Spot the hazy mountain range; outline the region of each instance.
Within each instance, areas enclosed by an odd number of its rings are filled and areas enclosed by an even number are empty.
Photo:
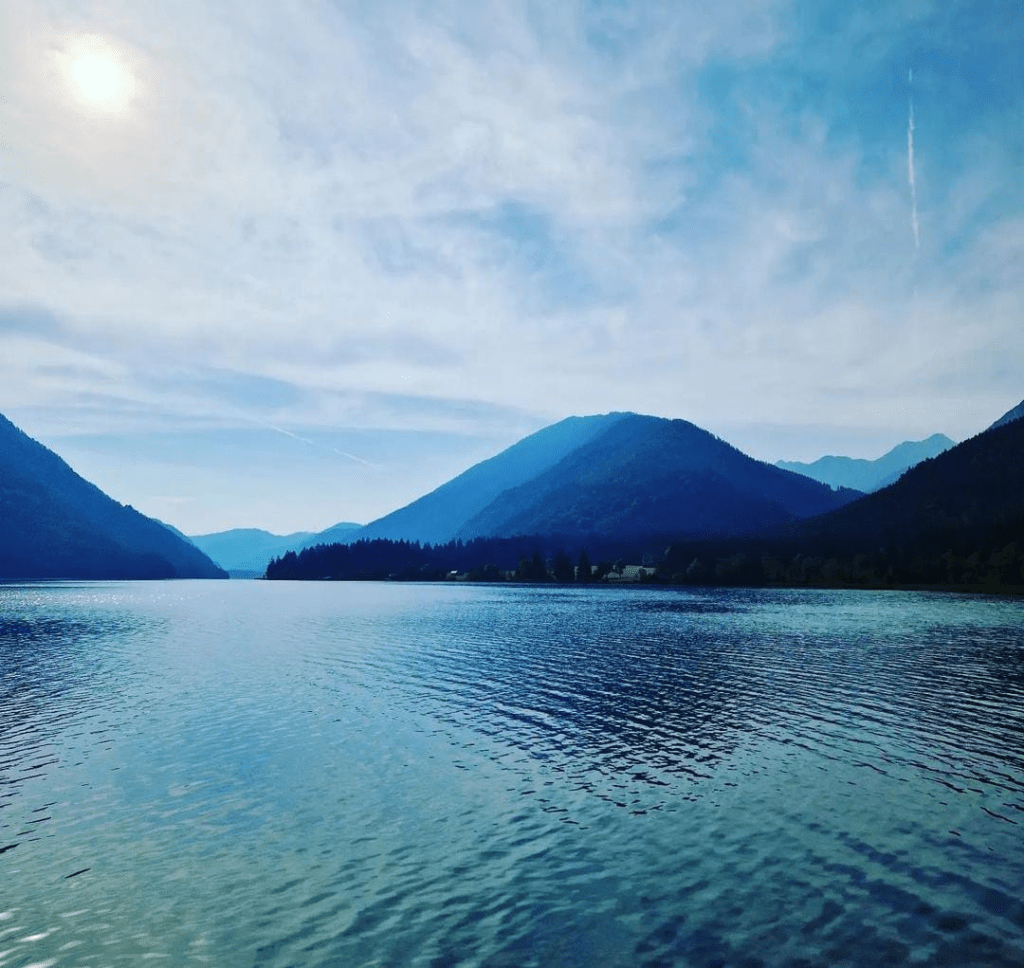
[[[214,578],[227,576],[205,554],[159,522],[118,503],[74,472],[62,459],[0,415],[0,579]]]
[[[376,539],[307,549],[271,562],[269,579],[440,579],[462,572],[479,581],[584,581],[612,570],[609,558],[648,553],[659,580],[698,585],[927,586],[1002,591],[1024,588],[1024,420],[997,421],[992,428],[908,469],[896,482],[871,494],[840,493],[788,471],[755,462],[687,422],[626,415],[530,481],[500,494],[491,519],[490,505],[466,522],[465,533],[492,527],[492,534],[430,546],[407,540]],[[799,514],[824,492],[842,506],[813,515]],[[798,494],[790,489],[793,480],[815,489]],[[667,551],[659,536],[675,532]],[[782,502],[796,495],[799,503],[787,509]],[[622,492],[632,496],[625,504],[613,498]]]
[[[190,537],[194,543],[234,576],[262,573],[272,558],[319,544],[383,538],[438,544],[457,538],[579,530],[615,530],[611,518],[620,517],[625,527],[680,527],[680,533],[719,531],[708,522],[719,515],[708,493],[698,502],[696,491],[716,487],[705,446],[734,458],[739,452],[690,424],[620,412],[599,416],[571,417],[532,434],[497,455],[474,466],[423,497],[364,526],[345,522],[325,531],[277,535],[260,529],[240,529]],[[938,433],[924,441],[903,443],[876,461],[827,456],[811,464],[779,461],[775,466],[833,487],[868,492],[892,482],[911,466],[952,446],[954,441]],[[824,504],[797,505],[778,514],[803,516],[843,502],[818,495]],[[728,518],[741,531],[764,523],[773,516],[764,508],[750,520]],[[666,519],[656,505],[680,497],[679,488],[687,490],[686,501]],[[641,522],[637,505],[649,491],[654,522]],[[771,502],[763,480],[752,485],[767,502]],[[658,440],[658,432],[668,434],[674,425],[677,440]],[[653,471],[669,479],[655,483]],[[678,439],[681,433],[691,435],[689,442]],[[637,480],[624,479],[636,471]],[[616,499],[620,507],[607,506]]]
[[[825,456],[811,463],[777,461],[775,466],[801,474],[834,487],[848,487],[867,493],[883,488],[894,482],[908,469],[924,460],[934,457],[953,446],[955,442],[945,435],[937,433],[924,440],[903,442],[876,460],[859,459],[842,456]]]
[[[849,506],[794,527],[791,532],[801,540],[813,539],[817,551],[856,547],[868,552],[881,547],[902,548],[912,553],[977,550],[1024,537],[1020,532],[1024,519],[1024,421],[1015,419],[997,422],[987,430],[907,470],[894,485],[868,495]]]
[[[75,473],[57,456],[0,416],[0,578],[105,578],[224,577],[212,558],[234,573],[260,574],[271,558],[319,545],[387,540],[421,542],[519,540],[516,535],[593,540],[606,547],[652,536],[678,542],[720,540],[759,535],[848,550],[859,543],[919,542],[934,558],[937,535],[947,535],[950,555],[965,554],[972,543],[992,544],[1019,526],[1024,490],[1016,448],[1024,423],[1024,402],[993,423],[990,430],[956,447],[943,435],[902,445],[875,462],[832,457],[801,467],[801,473],[755,460],[687,421],[622,413],[569,418],[535,433],[401,509],[363,527],[346,521],[322,532],[275,535],[253,528],[184,538],[181,533],[114,501]],[[868,497],[851,488],[831,486],[852,480],[878,492]],[[828,484],[811,478],[810,470],[826,477]],[[886,475],[900,480],[885,488]]]
[[[347,535],[348,542],[383,538],[438,544],[454,539],[531,534],[592,534],[612,538],[652,534],[708,534],[741,533],[830,510],[858,497],[858,492],[834,489],[756,460],[687,421],[623,413],[568,418],[528,436],[492,458],[479,463],[423,497]],[[318,537],[305,544],[325,543]]]
[[[604,415],[569,418],[538,431],[414,501],[362,527],[346,523],[324,532],[280,536],[252,529],[197,536],[192,540],[232,573],[259,571],[271,557],[321,544],[383,538],[437,544],[459,538],[553,532],[646,530],[654,526],[679,533],[716,533],[726,528],[739,532],[759,527],[772,519],[807,516],[854,498],[854,494],[815,498],[786,508],[785,502],[770,511],[772,489],[763,476],[752,485],[763,507],[752,511],[749,489],[739,517],[724,511],[723,478],[715,479],[707,446],[734,459],[739,452],[689,423],[618,412]],[[874,461],[831,456],[809,463],[778,461],[775,466],[831,487],[866,493],[891,484],[907,469],[948,449],[955,442],[940,433],[921,441],[904,442]],[[676,440],[657,440],[674,425]]]
[[[360,529],[360,524],[342,522],[322,532],[298,532],[286,535],[277,535],[261,529],[235,529],[210,534],[190,536],[190,541],[233,577],[255,577],[263,574],[270,560],[290,550],[297,551],[312,545],[347,541],[352,534]]]
[[[670,538],[683,536],[708,538],[752,533],[823,513],[856,499],[861,492],[833,488],[754,459],[690,422],[626,413],[570,418],[536,433],[398,511],[354,533],[347,546],[310,548],[274,561],[267,575],[277,577],[347,577],[434,576],[450,569],[483,569],[486,574],[541,553],[541,546],[560,549],[563,574],[565,545],[616,556],[643,545],[663,549]],[[435,550],[424,552],[419,544],[430,540]],[[543,573],[542,560],[531,567]]]
[[[673,547],[662,564],[666,572],[686,578],[697,571],[701,581],[743,584],[911,584],[1003,588],[1024,588],[1024,423],[1024,404],[983,432],[906,471],[897,482],[834,511],[748,540],[702,547],[684,542]]]
[[[193,541],[230,572],[252,570],[285,552],[340,541],[387,539],[437,544],[455,539],[530,534],[597,534],[609,539],[655,534],[708,534],[741,533],[830,510],[859,495],[851,491],[838,491],[755,460],[689,422],[625,413],[568,418],[534,433],[408,505],[362,527],[348,525],[325,532],[278,537],[255,531],[237,531],[194,537]]]

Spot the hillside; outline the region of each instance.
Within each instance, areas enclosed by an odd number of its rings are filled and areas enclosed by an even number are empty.
[[[899,481],[840,510],[795,528],[794,535],[820,546],[837,548],[855,547],[873,550],[880,548],[928,551],[954,549],[969,550],[980,544],[1011,540],[1024,522],[1024,421],[1017,420],[988,430],[907,471]]]
[[[331,527],[310,536],[303,542],[302,547],[307,547],[316,545],[350,541],[364,526],[353,522],[339,522]]]
[[[528,436],[494,457],[479,463],[416,501],[373,522],[351,535],[347,540],[386,538],[394,540],[403,539],[434,543],[446,542],[461,532],[468,521],[492,502],[503,492],[531,480],[624,418],[626,414],[612,413],[603,416],[571,417]]]
[[[847,487],[869,493],[893,483],[909,468],[954,446],[955,442],[943,434],[935,434],[924,440],[903,442],[875,460],[859,459],[842,456],[825,456],[811,463],[777,461],[775,466],[800,474],[834,487]]]
[[[714,535],[746,533],[834,509],[858,496],[854,491],[838,492],[809,479],[755,460],[713,435],[684,420],[625,414],[552,466],[522,484],[504,491],[459,528],[459,538],[524,534],[592,535],[608,538],[631,538],[641,535]]]
[[[195,547],[161,523],[115,501],[75,473],[62,459],[0,416],[0,579],[59,579],[219,578],[227,575]]]
[[[1022,402],[999,418],[989,429],[993,429],[1004,425],[1019,419],[1024,418],[1024,400]]]
[[[684,580],[736,583],[917,584],[999,588],[1024,586],[1024,420],[1015,420],[990,429],[908,470],[896,483],[833,512],[760,537],[702,547],[684,541],[673,546],[663,565],[663,573]]]

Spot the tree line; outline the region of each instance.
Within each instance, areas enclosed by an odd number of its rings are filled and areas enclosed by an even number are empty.
[[[644,580],[665,584],[704,586],[789,587],[926,587],[1014,592],[1024,590],[1024,519],[1015,527],[993,529],[988,535],[977,534],[974,546],[962,539],[944,544],[934,536],[913,541],[894,541],[870,551],[811,542],[803,546],[783,537],[754,539],[713,539],[678,542],[665,547],[652,563]],[[269,563],[265,578],[272,580],[441,581],[448,580],[583,583],[616,580],[626,564],[640,561],[638,549],[601,544],[600,550],[611,554],[594,559],[587,548],[538,536],[510,538],[484,538],[433,545],[401,540],[363,539],[352,544],[317,545],[297,553],[290,551]]]
[[[435,544],[386,539],[361,539],[353,543],[317,545],[298,552],[290,551],[269,562],[265,577],[271,580],[353,580],[436,581],[459,577],[475,581],[580,582],[602,581],[614,573],[621,574],[625,562],[645,553],[640,547],[596,539],[589,546],[601,557],[592,558],[590,550],[582,542],[541,536],[521,536],[510,538],[480,538]]]

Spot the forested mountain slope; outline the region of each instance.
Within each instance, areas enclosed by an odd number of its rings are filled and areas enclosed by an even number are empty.
[[[999,418],[989,429],[999,427],[1016,420],[1024,418],[1024,401],[1023,401]]]
[[[662,576],[683,581],[742,584],[908,584],[1014,589],[1024,586],[1024,420],[1017,419],[992,428],[908,470],[896,483],[835,511],[758,536],[720,543],[675,542],[662,564]]]
[[[1012,538],[1024,522],[1024,420],[1016,420],[992,428],[907,471],[898,482],[833,513],[795,527],[794,535],[839,547],[901,547],[926,549],[967,548],[980,543]]]
[[[598,435],[531,480],[503,492],[461,527],[460,538],[525,534],[594,535],[627,539],[646,534],[703,535],[742,534],[834,509],[860,495],[854,491],[836,491],[810,479],[757,461],[690,422],[626,413]]]
[[[421,498],[369,524],[348,536],[346,540],[385,538],[413,540],[435,543],[448,541],[460,533],[467,521],[493,501],[503,492],[536,477],[625,417],[621,412],[606,415],[568,418],[528,436],[494,457],[479,463]]]
[[[0,414],[0,579],[60,579],[209,578],[227,576],[205,554],[161,523],[115,501],[73,471],[59,456],[29,437]]]

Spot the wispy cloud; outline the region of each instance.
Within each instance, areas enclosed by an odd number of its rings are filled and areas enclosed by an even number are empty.
[[[569,4],[388,0],[372,9],[321,0],[298,4],[26,0],[0,13],[0,120],[6,149],[0,202],[0,408],[60,417],[79,428],[199,426],[247,427],[249,415],[314,442],[332,428],[405,428],[506,439],[568,413],[626,408],[684,416],[715,429],[757,419],[798,427],[809,413],[860,440],[868,432],[969,434],[974,408],[1002,411],[1019,385],[996,364],[1024,356],[1024,294],[1012,281],[1014,227],[1024,212],[1021,146],[1010,121],[1020,116],[1019,52],[1006,40],[1024,20],[1017,4],[1000,30],[959,0],[940,5],[924,0],[882,11],[839,5],[812,10],[781,1],[741,0],[711,9],[695,4]],[[57,55],[85,33],[117,46],[137,79],[129,112],[96,117],[70,97]],[[919,188],[926,190],[926,258],[905,259],[908,181],[915,252],[922,247]],[[916,56],[907,106],[898,65],[912,41]],[[371,452],[337,447],[357,477]],[[929,155],[919,187],[916,152],[942,141],[950,150]],[[942,73],[951,53],[980,69]],[[945,394],[928,383],[935,371],[955,375]],[[906,149],[893,137],[907,108]],[[950,97],[924,97],[941,82]]]

